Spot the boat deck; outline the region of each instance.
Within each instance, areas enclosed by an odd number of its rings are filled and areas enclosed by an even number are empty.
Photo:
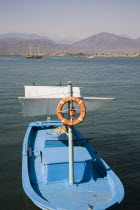
[[[92,180],[93,181],[78,184],[70,185],[67,181],[58,183],[54,183],[46,184],[42,183],[38,184],[33,184],[33,187],[35,191],[41,194],[43,198],[44,198],[55,205],[61,208],[68,209],[88,209],[88,204],[95,207],[98,209],[101,209],[97,207],[100,206],[106,206],[106,203],[110,201],[111,200],[111,196],[110,187],[107,179],[100,179],[96,181],[96,182]]]

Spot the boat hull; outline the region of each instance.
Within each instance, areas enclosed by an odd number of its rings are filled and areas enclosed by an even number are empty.
[[[86,140],[75,140],[84,138],[80,132],[75,128],[73,128],[74,138],[74,180],[75,180],[74,184],[69,184],[68,175],[68,139],[66,133],[60,134],[56,134],[56,128],[61,127],[62,123],[53,121],[51,122],[31,123],[28,128],[25,136],[23,145],[22,168],[22,183],[25,192],[35,205],[42,209],[56,209],[60,210],[69,209],[77,210],[75,209],[86,210],[90,207],[95,210],[114,208],[121,202],[124,196],[124,189],[121,182],[117,176],[104,161]]]
[[[29,56],[31,55],[27,56],[26,57],[26,58],[33,59],[39,59],[43,57],[44,56],[34,55]]]

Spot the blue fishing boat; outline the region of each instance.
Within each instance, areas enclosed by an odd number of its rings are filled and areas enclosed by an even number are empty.
[[[120,180],[113,171],[90,144],[90,139],[85,137],[76,129],[75,125],[80,123],[84,118],[87,111],[96,110],[115,99],[113,98],[82,97],[80,93],[80,88],[76,87],[73,87],[69,81],[68,87],[25,86],[25,97],[20,97],[22,107],[22,111],[25,116],[49,114],[57,114],[59,121],[51,121],[49,117],[47,121],[39,121],[30,123],[25,136],[23,144],[22,165],[22,182],[24,190],[27,195],[33,202],[37,206],[41,209],[60,210],[68,209],[73,210],[88,210],[115,209],[122,200],[124,196],[124,189]],[[68,118],[64,115],[68,112]],[[78,111],[79,117],[75,116]]]

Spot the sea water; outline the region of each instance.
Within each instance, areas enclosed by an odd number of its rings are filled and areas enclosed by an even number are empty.
[[[34,210],[38,209],[27,197],[24,193],[22,186],[21,173],[22,162],[21,161],[23,139],[29,122],[36,119],[26,119],[16,113],[21,111],[17,97],[25,95],[22,85],[32,85],[33,81],[37,85],[63,85],[67,85],[67,81],[72,81],[74,86],[80,86],[82,94],[87,96],[106,97],[115,97],[117,100],[102,110],[96,113],[88,113],[86,119],[76,127],[83,133],[85,137],[93,138],[92,144],[101,156],[112,168],[122,181],[125,189],[125,197],[118,209],[122,210],[127,209],[140,209],[140,165],[139,161],[140,157],[140,73],[140,57],[126,58],[128,57],[116,58],[109,57],[105,58],[101,57],[96,58],[74,57],[44,57],[41,59],[27,59],[21,56],[0,56],[0,210]],[[41,118],[39,120],[47,120]],[[55,117],[51,116],[52,120]]]

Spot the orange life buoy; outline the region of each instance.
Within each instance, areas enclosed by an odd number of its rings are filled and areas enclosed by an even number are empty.
[[[72,96],[64,98],[59,102],[59,103],[56,110],[56,113],[59,120],[66,125],[74,125],[78,124],[82,122],[86,115],[86,107],[83,101],[79,98]],[[71,120],[73,119],[69,120],[65,118],[64,117],[62,111],[62,109],[65,103],[70,102],[72,102],[70,101],[75,102],[79,105],[80,110],[80,114],[78,118],[79,119]],[[73,116],[75,112],[75,110],[70,110],[70,114],[73,118]]]

